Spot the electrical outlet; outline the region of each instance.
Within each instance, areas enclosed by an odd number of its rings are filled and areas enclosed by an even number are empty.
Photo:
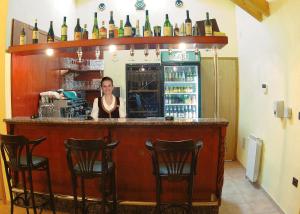
[[[297,189],[298,185],[298,178],[297,180],[294,176],[292,182],[292,183]]]

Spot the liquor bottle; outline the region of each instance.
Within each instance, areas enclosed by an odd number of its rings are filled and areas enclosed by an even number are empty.
[[[136,30],[135,37],[140,37],[141,36],[140,32],[139,21],[138,19],[136,22]]]
[[[39,39],[39,33],[37,25],[37,19],[35,19],[35,23],[32,34],[32,42],[33,44],[37,44]]]
[[[185,21],[185,32],[186,36],[192,36],[192,22],[189,16],[189,10],[186,11],[187,17]]]
[[[178,33],[180,33],[179,30],[178,24],[176,22],[174,30],[174,36],[179,36],[180,34]]]
[[[118,32],[119,28],[116,26],[114,29],[114,38],[118,38],[119,36],[118,37]]]
[[[113,11],[110,11],[110,15],[109,26],[109,38],[114,38],[114,33],[115,27],[113,17]]]
[[[198,36],[199,32],[198,25],[195,23],[193,27],[193,34],[192,32],[193,36]]]
[[[164,25],[163,31],[164,35],[165,36],[172,36],[172,28],[171,24],[169,20],[168,14],[166,14]]]
[[[144,29],[144,37],[151,37],[152,35],[151,31],[151,27],[149,19],[149,14],[147,9],[146,12],[146,19]]]
[[[94,23],[92,33],[92,39],[98,39],[99,37],[99,30],[97,16],[97,12],[95,12],[94,15]]]
[[[54,36],[53,25],[53,21],[50,21],[50,26],[47,36],[47,41],[48,43],[53,42],[54,42]]]
[[[77,18],[77,24],[74,30],[74,40],[81,40],[82,36],[82,30],[80,24],[80,20],[81,19]]]
[[[20,35],[20,39],[19,44],[21,45],[25,45],[26,43],[26,37],[25,28],[23,25]]]
[[[212,27],[212,23],[210,19],[209,18],[209,14],[207,11],[206,15],[206,19],[204,23],[205,29],[205,36],[212,36],[213,32]]]
[[[127,37],[131,37],[132,35],[132,27],[129,19],[129,15],[127,15],[126,24],[125,22],[124,31],[124,36]]]
[[[102,28],[101,26],[99,34],[101,35],[99,35],[100,39],[106,39],[107,37],[107,30],[105,26],[105,21],[102,21]]]
[[[61,41],[67,41],[67,35],[68,27],[66,23],[66,17],[63,18],[63,23],[61,27]]]
[[[118,30],[118,36],[119,38],[124,37],[124,31],[123,24],[123,20],[120,20],[120,28]]]
[[[180,29],[180,36],[185,36],[186,34],[186,28],[185,30],[186,26],[185,28],[185,23],[182,23]]]
[[[87,24],[84,24],[84,27],[82,35],[82,39],[87,40],[88,40],[88,35]]]

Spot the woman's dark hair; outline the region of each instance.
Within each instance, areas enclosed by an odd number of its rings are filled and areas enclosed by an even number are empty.
[[[107,77],[103,77],[101,81],[101,88],[102,86],[104,81],[110,81],[112,84],[113,87],[113,82],[112,78],[105,76]]]

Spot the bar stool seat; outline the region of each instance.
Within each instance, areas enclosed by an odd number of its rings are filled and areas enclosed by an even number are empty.
[[[99,174],[103,173],[102,165],[102,161],[95,161],[93,165],[93,166],[92,170],[94,174]],[[82,174],[82,172],[80,168],[79,164],[75,164],[77,165],[74,165],[74,172],[77,174]],[[114,163],[112,162],[107,162],[107,170],[113,170],[114,166]]]
[[[36,140],[30,141],[26,137],[22,136],[10,135],[0,135],[1,147],[1,153],[4,163],[6,175],[11,201],[11,213],[14,214],[14,205],[20,205],[25,207],[27,214],[29,214],[29,208],[33,208],[34,214],[38,213],[37,212],[36,208],[42,208],[48,203],[55,214],[54,197],[52,191],[51,184],[50,171],[48,158],[40,156],[36,156],[32,155],[34,148],[39,145],[47,139],[45,137]],[[39,203],[36,203],[34,191],[33,187],[32,172],[36,170],[37,171],[45,171],[47,176],[48,191],[49,195],[49,199],[43,201]],[[22,176],[22,184],[23,192],[19,193],[13,192],[13,187],[19,187],[18,176],[19,171]],[[26,185],[27,181],[29,184],[29,191]],[[28,181],[26,178],[26,172],[28,175]],[[21,200],[24,204],[19,204]]]
[[[71,138],[66,140],[65,144],[67,156],[68,167],[71,173],[72,185],[73,190],[74,202],[75,213],[78,214],[77,186],[78,187],[77,177],[81,180],[82,214],[88,214],[88,205],[86,205],[85,179],[101,178],[99,180],[101,181],[100,190],[102,194],[101,207],[101,213],[107,213],[106,206],[109,205],[107,198],[111,195],[112,197],[112,209],[111,213],[117,213],[117,198],[116,191],[115,168],[115,163],[107,156],[111,155],[113,149],[118,145],[119,141],[109,141],[101,139],[90,140],[80,139],[75,139]],[[111,183],[109,184],[110,188],[107,190],[107,182]]]
[[[42,166],[47,164],[48,160],[47,158],[39,156],[32,156],[32,168],[38,168]],[[20,159],[20,166],[23,167],[27,167],[27,157],[25,156],[21,156]]]
[[[153,173],[156,179],[156,207],[155,209],[156,213],[160,213],[168,208],[178,208],[180,207],[185,209],[188,213],[192,213],[192,197],[194,176],[196,173],[196,169],[197,161],[199,150],[203,147],[203,143],[199,141],[194,142],[193,140],[173,141],[165,141],[159,140],[153,143],[149,139],[146,143],[146,148],[150,151],[152,160],[153,168]],[[167,206],[163,210],[162,208],[161,195],[163,191],[162,184],[163,179],[169,182],[176,182],[187,181],[188,187],[186,192],[187,198],[187,202],[179,204],[173,202],[169,202]]]

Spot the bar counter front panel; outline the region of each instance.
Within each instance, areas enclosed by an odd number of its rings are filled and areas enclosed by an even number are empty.
[[[34,155],[48,156],[50,164],[52,187],[55,194],[72,195],[71,180],[71,176],[67,165],[64,141],[69,138],[91,139],[104,137],[111,133],[113,139],[118,140],[119,144],[113,153],[113,158],[116,164],[116,176],[118,200],[130,201],[155,202],[155,179],[153,174],[151,157],[145,146],[145,142],[149,139],[154,140],[178,140],[191,139],[195,140],[199,139],[203,141],[204,145],[199,154],[197,166],[197,174],[194,180],[193,202],[205,202],[216,201],[221,198],[224,170],[224,141],[228,122],[223,119],[184,119],[172,121],[166,121],[162,118],[146,119],[100,119],[93,121],[75,119],[53,118],[47,118],[31,119],[27,117],[18,117],[11,119],[6,119],[8,133],[19,135],[24,135],[30,139],[34,139],[43,136],[47,137],[47,140],[35,148]],[[185,184],[164,183],[163,200],[186,200]],[[34,185],[35,191],[42,192],[47,192],[46,178],[44,174],[37,172],[34,176]],[[99,180],[88,181],[86,188],[88,196],[97,198],[101,196],[99,192]]]

